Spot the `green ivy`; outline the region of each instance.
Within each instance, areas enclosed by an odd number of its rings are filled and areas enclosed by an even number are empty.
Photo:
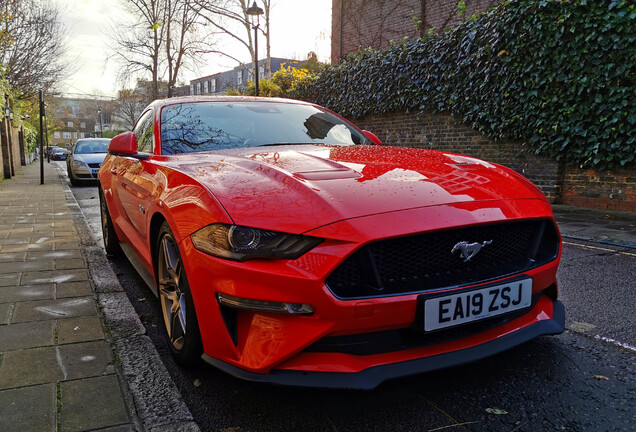
[[[487,13],[472,17],[445,34],[433,34],[419,40],[395,44],[383,51],[365,49],[349,55],[341,63],[328,67],[313,81],[300,86],[292,96],[324,105],[344,115],[356,118],[395,111],[414,112],[425,110],[448,112],[493,138],[516,138],[524,141],[531,151],[560,159],[564,157],[571,163],[605,169],[636,165],[636,9],[632,0],[520,0],[505,2]]]

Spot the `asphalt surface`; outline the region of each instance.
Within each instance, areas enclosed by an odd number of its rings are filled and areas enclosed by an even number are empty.
[[[582,240],[588,237],[574,236],[564,239],[562,262],[558,275],[561,299],[566,307],[567,331],[559,336],[539,338],[501,354],[467,365],[384,383],[374,391],[344,391],[280,387],[241,381],[206,365],[186,371],[175,364],[164,341],[159,304],[125,258],[110,258],[109,262],[146,329],[160,356],[201,430],[231,432],[256,431],[405,431],[409,430],[520,431],[635,431],[636,422],[636,318],[633,312],[636,266],[636,248]],[[77,187],[72,190],[94,234],[100,238],[98,199],[95,187]]]

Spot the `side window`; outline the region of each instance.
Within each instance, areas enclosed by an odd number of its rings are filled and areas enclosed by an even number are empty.
[[[153,111],[149,110],[142,115],[136,125],[134,132],[137,140],[138,152],[148,153],[152,153],[154,149],[154,143],[153,134],[154,130]]]

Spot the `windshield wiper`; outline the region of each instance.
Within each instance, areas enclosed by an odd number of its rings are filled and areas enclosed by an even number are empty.
[[[258,147],[273,146],[296,145],[308,145],[319,144],[317,143],[296,143],[286,142],[282,142],[280,143],[271,143],[258,145]]]

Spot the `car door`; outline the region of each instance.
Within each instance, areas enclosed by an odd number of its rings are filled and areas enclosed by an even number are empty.
[[[143,256],[150,263],[150,253],[144,245],[147,245],[147,218],[146,211],[150,206],[155,186],[152,175],[148,172],[147,167],[152,164],[150,159],[141,159],[133,157],[122,157],[117,160],[117,165],[111,172],[115,173],[115,179],[118,197],[121,205],[121,214],[125,222],[121,227],[125,232],[126,237],[130,240],[130,246],[137,250],[139,256]],[[154,150],[154,111],[150,109],[143,113],[133,131],[137,140],[138,153],[152,154]]]

